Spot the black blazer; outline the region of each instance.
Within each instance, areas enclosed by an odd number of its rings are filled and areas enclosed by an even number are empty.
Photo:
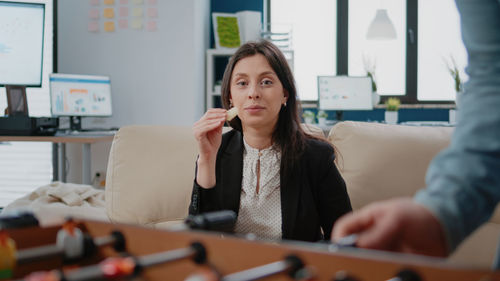
[[[331,232],[334,222],[342,215],[352,210],[344,181],[334,164],[334,150],[328,143],[313,139],[308,139],[306,147],[297,166],[287,179],[281,174],[280,188],[282,215],[282,239],[313,241],[324,239],[330,239]],[[206,189],[199,186],[195,179],[193,188],[189,213],[193,215],[208,212],[222,210],[232,210],[238,214],[239,208],[243,169],[243,137],[241,132],[233,130],[223,134],[222,142],[217,155],[216,164],[216,186],[210,189]]]

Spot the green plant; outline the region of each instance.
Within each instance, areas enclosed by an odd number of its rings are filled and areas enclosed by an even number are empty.
[[[400,100],[397,98],[388,98],[385,103],[386,105],[386,110],[389,111],[397,111],[399,108],[400,104]]]
[[[327,118],[328,116],[328,115],[325,111],[321,110],[319,112],[318,110],[317,117],[318,118]]]
[[[457,66],[455,61],[452,55],[450,55],[450,59],[449,63],[446,59],[442,59],[445,61],[446,66],[454,81],[455,90],[456,92],[460,92],[462,89],[462,85],[461,80],[460,73]]]
[[[363,54],[363,62],[364,68],[367,74],[367,76],[371,78],[372,86],[372,91],[375,92],[377,91],[377,86],[375,77],[375,73],[376,63],[375,59],[370,56],[367,54]]]
[[[374,73],[370,72],[367,72],[367,76],[371,78],[372,90],[374,92],[378,91],[377,90],[377,87],[376,82],[374,77]]]
[[[302,116],[304,119],[307,118],[314,118],[315,116],[314,112],[313,112],[309,110],[305,110],[302,115]]]

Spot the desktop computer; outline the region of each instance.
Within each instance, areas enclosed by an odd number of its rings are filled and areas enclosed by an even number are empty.
[[[342,112],[345,110],[373,110],[372,93],[372,82],[370,77],[366,76],[361,77],[349,76],[318,76],[318,106],[319,110],[335,110],[337,114],[337,120],[342,120]]]
[[[45,5],[41,3],[18,2],[8,1],[0,1],[0,56],[1,60],[0,67],[0,86],[9,85],[21,85],[31,87],[41,87],[42,79],[43,53],[44,49]]]
[[[53,117],[61,117],[65,116],[70,117],[70,130],[82,130],[81,121],[81,117],[110,117],[112,114],[111,91],[111,86],[110,77],[106,76],[86,75],[64,74],[56,73],[58,74],[51,74],[49,79],[50,83],[51,111]]]
[[[55,134],[57,130],[59,124],[57,118],[45,117],[31,117],[23,115],[16,115],[18,116],[0,117],[0,135],[17,136],[51,136]]]
[[[52,25],[45,23],[51,23],[46,17],[52,13],[47,8],[48,0],[26,1],[12,0],[8,1],[0,1],[0,87],[6,87],[8,105],[6,117],[0,117],[0,135],[54,135],[58,126],[58,118],[44,117],[29,117],[26,96],[26,88],[42,88],[42,77],[44,72],[43,63],[44,59],[52,57],[52,40],[44,40],[47,33],[53,32]],[[51,72],[51,68],[44,70]]]

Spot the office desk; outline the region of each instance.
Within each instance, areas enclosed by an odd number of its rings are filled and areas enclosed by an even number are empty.
[[[0,136],[0,141],[11,142],[17,141],[20,142],[49,142],[53,143],[53,179],[66,182],[66,167],[65,163],[66,153],[66,143],[82,143],[82,184],[91,184],[91,162],[90,145],[94,143],[103,142],[110,142],[114,139],[114,134],[110,133],[99,135],[98,133],[90,135],[72,135],[50,136]]]

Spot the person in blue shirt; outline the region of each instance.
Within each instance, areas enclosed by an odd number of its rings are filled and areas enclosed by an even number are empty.
[[[432,161],[426,176],[427,188],[417,193],[413,199],[401,198],[375,203],[340,219],[333,229],[332,237],[334,241],[349,234],[358,233],[357,245],[361,247],[439,256],[447,256],[471,233],[490,218],[500,198],[500,0],[456,0],[461,19],[462,37],[468,53],[468,65],[466,69],[469,76],[458,112],[458,122],[449,147],[443,151]],[[499,269],[499,263],[495,262],[494,268]]]

